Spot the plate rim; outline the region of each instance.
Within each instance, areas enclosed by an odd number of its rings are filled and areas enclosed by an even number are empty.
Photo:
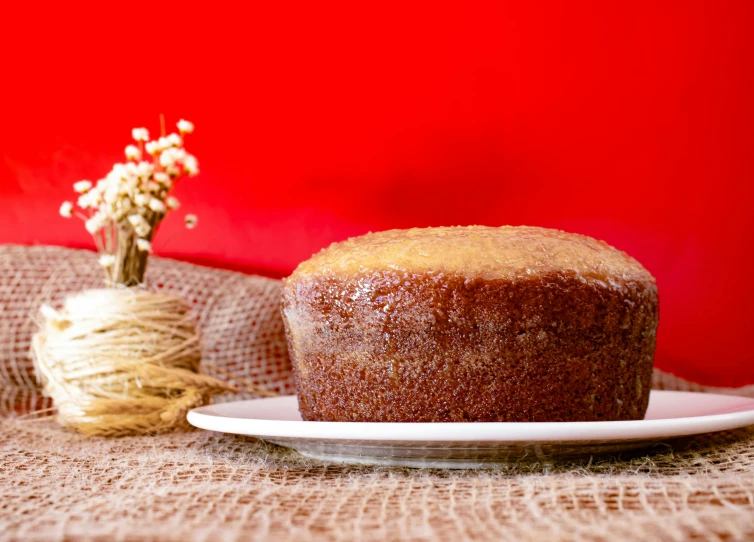
[[[751,409],[719,414],[647,420],[569,422],[337,422],[228,417],[206,411],[229,404],[270,402],[289,402],[297,399],[294,395],[236,401],[198,407],[188,412],[187,419],[191,425],[206,430],[257,437],[262,439],[283,438],[302,440],[420,442],[549,442],[563,441],[582,442],[669,438],[729,430],[754,424],[754,398],[726,394],[671,390],[652,390],[653,393],[680,395],[700,395],[742,400],[742,405],[749,401]]]

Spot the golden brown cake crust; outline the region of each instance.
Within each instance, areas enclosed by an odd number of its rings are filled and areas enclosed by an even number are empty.
[[[289,279],[295,281],[313,277],[354,275],[364,271],[389,270],[412,273],[437,272],[475,277],[512,279],[570,271],[576,276],[617,283],[621,281],[646,281],[654,283],[654,278],[635,259],[603,242],[589,237],[550,229],[526,226],[505,226],[496,228],[483,226],[417,228],[406,230],[392,230],[369,234],[333,244],[299,265]]]
[[[576,236],[587,248],[575,248],[567,239],[557,258],[578,258],[595,243],[601,251],[612,255],[601,268],[596,261],[562,266],[543,260],[537,272],[522,273],[515,263],[509,268],[478,265],[465,267],[461,261],[429,271],[407,260],[396,270],[380,264],[386,256],[374,253],[367,266],[360,264],[369,242],[348,241],[359,247],[357,260],[318,268],[303,264],[286,283],[283,293],[283,311],[297,382],[300,409],[304,419],[338,421],[568,421],[640,419],[644,416],[648,401],[658,315],[657,289],[651,276],[638,263],[610,247]],[[313,259],[347,262],[349,249],[339,244]],[[607,274],[589,276],[588,268]],[[562,231],[551,236],[561,242]],[[388,231],[401,244],[399,235]]]

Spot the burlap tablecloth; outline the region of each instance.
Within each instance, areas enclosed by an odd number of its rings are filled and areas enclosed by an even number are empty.
[[[42,302],[59,302],[66,293],[97,285],[100,279],[91,253],[57,248],[0,246],[0,538],[10,540],[420,540],[737,540],[754,539],[754,428],[676,440],[654,450],[578,464],[524,464],[484,471],[421,470],[330,465],[304,459],[292,451],[250,439],[199,431],[162,436],[109,439],[87,438],[59,429],[53,422],[20,420],[16,415],[45,405],[39,395],[28,351],[36,310]],[[204,337],[204,359],[213,364],[285,394],[293,390],[277,303],[279,282],[154,258],[148,274],[152,287],[173,290],[195,304]],[[670,389],[703,389],[671,376],[656,372],[655,386]],[[726,391],[754,395],[752,388]]]

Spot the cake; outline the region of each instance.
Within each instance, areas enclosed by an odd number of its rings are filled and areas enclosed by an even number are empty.
[[[644,418],[648,404],[659,312],[657,287],[653,276],[633,258],[603,242],[585,236],[536,227],[497,227],[470,226],[383,231],[333,244],[299,265],[283,286],[282,310],[296,382],[300,410],[303,420],[379,422],[527,422],[632,420]]]

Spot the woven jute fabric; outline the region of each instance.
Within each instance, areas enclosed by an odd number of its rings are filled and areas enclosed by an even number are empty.
[[[428,470],[334,465],[307,460],[292,451],[252,439],[199,431],[147,437],[91,438],[60,429],[54,422],[21,420],[17,415],[46,405],[40,397],[29,354],[29,340],[36,327],[34,316],[42,302],[58,304],[67,293],[100,285],[93,254],[52,247],[0,247],[0,487],[0,540],[442,540],[754,540],[754,428],[672,440],[654,449],[576,463],[511,465],[483,471]],[[194,305],[203,335],[203,358],[238,380],[249,380],[284,394],[293,390],[278,307],[279,282],[154,258],[147,273],[151,287],[178,293]],[[654,384],[660,388],[705,391],[703,387],[657,371]],[[754,395],[753,388],[711,391]]]

